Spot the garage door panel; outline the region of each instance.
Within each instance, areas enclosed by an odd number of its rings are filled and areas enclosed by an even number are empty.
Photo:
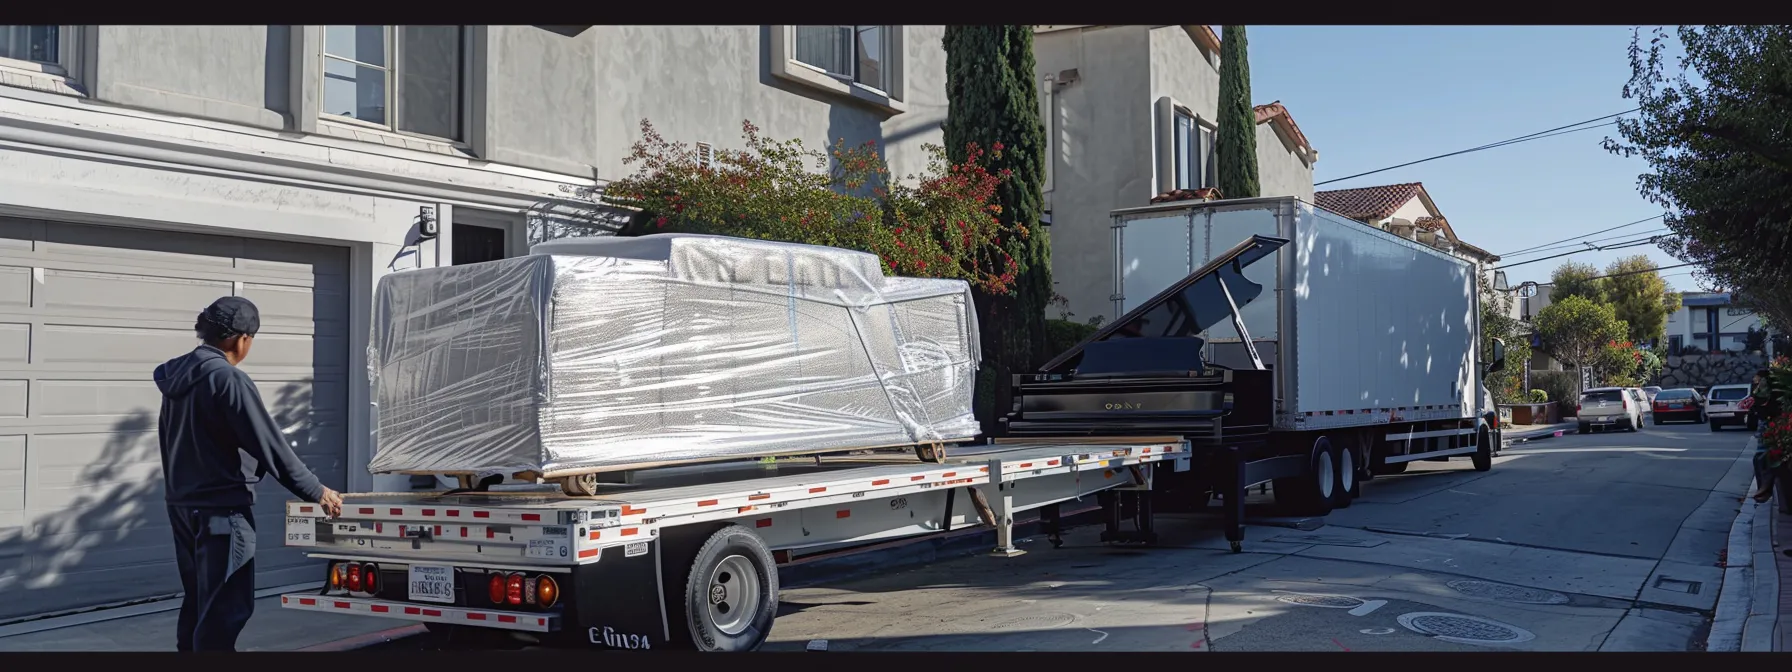
[[[194,349],[193,319],[204,306],[220,296],[244,295],[262,308],[264,328],[245,366],[300,456],[331,488],[343,489],[347,479],[346,437],[348,258],[346,249],[162,231],[124,229],[0,218],[0,619],[158,596],[179,591],[162,489],[162,473],[155,427],[161,399],[150,375],[157,365]],[[290,495],[270,479],[259,486],[257,583],[264,587],[316,579],[321,570],[298,552],[284,549],[281,505]]]
[[[0,307],[27,308],[31,305],[32,293],[33,272],[31,268],[11,265],[0,265]]]
[[[204,307],[220,297],[232,295],[234,285],[229,281],[162,277],[144,273],[107,273],[50,269],[42,272],[43,282],[38,288],[34,307],[70,313],[88,311],[106,315],[113,319],[121,318],[191,322]]]

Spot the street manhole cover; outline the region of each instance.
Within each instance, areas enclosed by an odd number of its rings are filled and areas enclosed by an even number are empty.
[[[1352,609],[1364,605],[1364,601],[1354,597],[1334,595],[1292,594],[1286,594],[1277,596],[1276,600],[1289,604],[1327,608]]]
[[[1557,592],[1475,580],[1455,580],[1446,584],[1453,589],[1468,596],[1486,598],[1519,603],[1553,605],[1566,604],[1570,601],[1568,596]]]
[[[1458,614],[1430,612],[1418,612],[1400,615],[1397,620],[1400,625],[1417,633],[1431,636],[1440,640],[1472,645],[1493,644],[1517,644],[1535,639],[1533,634],[1520,628],[1486,619]]]
[[[994,630],[1021,630],[1048,629],[1066,626],[1074,622],[1076,617],[1068,614],[1056,613],[1043,613],[1000,620],[989,627]]]

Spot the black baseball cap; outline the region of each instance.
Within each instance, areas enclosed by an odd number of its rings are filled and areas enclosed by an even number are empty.
[[[223,332],[217,335],[221,338],[227,338],[241,334],[253,337],[259,330],[259,312],[256,306],[246,298],[230,296],[218,299],[205,309],[199,316],[201,323],[209,323]]]

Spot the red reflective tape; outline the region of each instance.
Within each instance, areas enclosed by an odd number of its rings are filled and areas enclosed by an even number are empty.
[[[836,518],[839,519],[849,518],[851,514],[850,509],[846,509],[842,510],[838,510],[836,513]]]
[[[813,487],[815,488],[810,488],[808,492],[812,494],[824,492],[828,489],[825,487]]]
[[[380,533],[383,534],[383,523],[380,522],[376,522],[376,533]]]
[[[488,527],[486,530],[486,535],[488,539],[495,538],[495,531]]]
[[[1026,463],[1022,463],[1019,468],[1029,468],[1033,466],[1033,463],[1030,462]]]
[[[1058,460],[1050,460],[1045,463],[1049,466],[1056,466],[1061,462]]]
[[[283,604],[285,604],[289,603],[289,598],[285,596],[282,596],[281,600]]]
[[[460,527],[460,536],[464,538],[469,536],[469,528],[464,526]]]
[[[436,514],[436,510],[432,509],[423,509],[421,512],[423,516],[428,517],[434,517]]]
[[[589,532],[589,540],[596,540],[600,538],[600,531],[594,529]]]
[[[1104,470],[1104,478],[1112,478],[1115,472],[1112,470]]]
[[[389,607],[385,605],[371,605],[371,610],[376,613],[385,613],[389,612]]]
[[[421,615],[421,609],[416,607],[404,607],[404,613],[408,615]]]
[[[918,475],[916,476],[912,476],[910,480],[913,481],[918,481],[923,480],[926,476]]]
[[[393,508],[389,510],[389,515],[395,516],[399,516],[403,515],[403,509],[399,508]]]
[[[646,508],[637,508],[626,505],[622,507],[621,515],[625,516],[643,514],[646,512]]]
[[[507,615],[501,615],[498,617],[498,621],[504,623],[516,623],[516,617]]]
[[[525,521],[530,521],[537,522],[541,520],[541,516],[538,514],[521,514],[520,518]]]
[[[400,525],[398,529],[400,536],[404,536],[407,529],[407,525]]]
[[[545,626],[545,618],[538,618],[537,621],[538,625],[543,626]]]
[[[472,620],[483,621],[487,619],[486,614],[474,612],[470,612],[466,614],[467,620]]]
[[[942,475],[943,478],[950,478],[956,476],[956,472],[947,472]]]
[[[450,517],[459,517],[461,512],[458,510],[446,510],[446,515]]]
[[[986,473],[990,470],[986,467],[983,467],[979,469],[980,473]]]
[[[632,536],[638,533],[639,529],[637,528],[623,528],[620,533],[621,536]]]
[[[741,507],[737,507],[737,513],[742,513],[751,512],[757,508],[753,506],[743,506]]]
[[[350,609],[350,603],[337,601],[333,603],[333,607],[340,609]]]
[[[578,552],[578,556],[580,559],[584,559],[596,556],[600,554],[602,549],[586,549]]]
[[[881,479],[877,480],[874,480],[871,485],[874,486],[879,486],[886,485],[890,483],[889,479]]]
[[[375,513],[375,509],[370,507],[362,507],[358,509],[360,515],[371,515]]]
[[[713,506],[719,503],[719,500],[713,499],[708,500],[702,500],[698,502],[698,506],[702,507]]]
[[[755,528],[761,528],[770,527],[773,523],[773,519],[769,518],[755,520]]]
[[[772,496],[768,493],[764,493],[760,494],[749,495],[749,500],[752,501],[767,499]]]
[[[308,598],[301,598],[299,601],[300,604],[304,606],[316,606],[316,600]]]
[[[433,536],[442,536],[442,526],[436,525],[433,530]]]
[[[299,508],[300,512],[305,513],[310,513],[314,510],[312,506],[300,506]]]
[[[432,617],[441,617],[443,613],[439,610],[431,609],[422,609],[422,615]]]
[[[485,511],[473,511],[473,517],[478,518],[489,518],[491,512]]]

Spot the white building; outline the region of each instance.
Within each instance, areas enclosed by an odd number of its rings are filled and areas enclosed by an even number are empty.
[[[1764,322],[1754,311],[1735,304],[1731,292],[1689,292],[1682,294],[1682,308],[1670,315],[1667,325],[1667,349],[1674,355],[1692,347],[1702,351],[1745,352],[1749,330],[1766,330]],[[1771,339],[1766,340],[1763,350],[1771,356]]]

